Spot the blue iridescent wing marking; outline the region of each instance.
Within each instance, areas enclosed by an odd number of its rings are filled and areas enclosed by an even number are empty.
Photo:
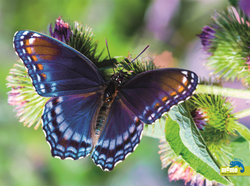
[[[110,112],[108,116],[107,122],[93,151],[92,154],[92,158],[95,164],[100,167],[104,170],[111,171],[116,164],[124,160],[129,154],[133,152],[139,143],[142,135],[143,124],[137,116],[120,100],[115,100],[112,105]]]
[[[193,72],[187,70],[181,69],[174,69],[169,68],[165,69],[159,69],[145,72],[138,75],[124,83],[121,87],[118,96],[128,107],[132,112],[138,116],[140,120],[147,124],[150,124],[161,117],[163,113],[169,111],[171,107],[188,98],[192,95],[198,83],[198,79],[197,75]]]
[[[69,158],[76,159],[87,156],[91,152],[94,145],[93,139],[95,138],[94,134],[93,121],[95,117],[96,112],[100,105],[102,92],[96,92],[94,93],[88,93],[80,95],[61,96],[52,98],[46,103],[42,118],[43,122],[43,129],[47,140],[50,145],[51,149],[52,156],[61,158],[62,159]]]
[[[24,64],[28,68],[28,73],[38,94],[42,96],[49,97],[69,95],[86,93],[100,90],[100,89],[106,81],[105,79],[98,69],[89,59],[79,52],[60,41],[46,35],[32,31],[24,30],[16,32],[14,39],[14,47],[18,56],[21,58]]]

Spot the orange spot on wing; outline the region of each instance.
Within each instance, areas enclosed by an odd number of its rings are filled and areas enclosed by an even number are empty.
[[[155,109],[159,108],[160,104],[158,101],[154,106]]]
[[[183,84],[186,86],[188,85],[188,80]]]
[[[43,70],[43,65],[41,64],[37,64],[37,68],[40,70]]]
[[[178,93],[183,92],[184,88],[183,86],[180,86],[178,90],[176,91],[180,92]]]
[[[22,40],[24,41],[24,45],[26,46],[30,45],[29,40],[27,38],[26,40]]]
[[[32,54],[33,52],[32,53],[32,48],[31,47],[27,47],[26,50],[26,51],[28,54]]]
[[[165,96],[162,98],[162,102],[166,102],[168,98],[169,97]]]
[[[35,62],[38,60],[36,56],[31,56],[31,57],[34,63]]]
[[[175,91],[174,91],[169,95],[174,96],[177,94]]]
[[[46,74],[42,73],[40,74],[44,80],[45,78],[46,80]]]

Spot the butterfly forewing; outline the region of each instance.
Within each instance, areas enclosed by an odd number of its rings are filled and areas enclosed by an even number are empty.
[[[100,166],[104,170],[111,171],[117,163],[122,161],[131,153],[132,153],[140,142],[141,137],[143,128],[143,124],[140,120],[121,100],[117,99],[113,103],[111,107],[110,113],[109,113],[107,122],[94,149],[92,153],[92,158],[96,165]]]
[[[38,94],[48,97],[68,95],[87,93],[89,92],[98,91],[106,81],[98,69],[88,58],[69,46],[55,39],[40,33],[25,30],[23,31],[18,31],[14,37],[14,45],[16,52],[28,69],[29,76],[32,78],[33,84]]]
[[[42,117],[43,121],[43,129],[46,136],[46,140],[50,143],[51,151],[52,155],[58,157],[62,159],[69,158],[76,159],[87,156],[91,152],[94,145],[93,142],[94,136],[93,125],[95,121],[94,119],[101,102],[101,92],[96,92],[94,93],[88,93],[80,95],[61,96],[52,98],[46,103],[43,115]]]
[[[145,123],[150,124],[161,117],[163,113],[169,111],[171,107],[186,99],[192,95],[198,83],[198,78],[196,74],[190,71],[185,70],[181,69],[172,69],[162,69],[154,70],[142,73],[129,80],[122,85],[119,93],[118,94],[119,98],[128,106],[130,110],[134,113]]]

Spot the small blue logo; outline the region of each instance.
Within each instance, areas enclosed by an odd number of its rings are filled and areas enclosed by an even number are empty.
[[[230,163],[230,168],[237,166],[243,168],[239,171],[242,173],[246,170],[245,169],[242,163],[243,161],[241,159],[235,158],[233,162],[232,160]]]

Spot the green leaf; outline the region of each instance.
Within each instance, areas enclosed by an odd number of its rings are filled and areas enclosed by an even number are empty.
[[[187,106],[185,104],[180,104],[174,107],[169,113],[169,119],[167,120],[165,128],[166,132],[166,139],[174,152],[177,156],[181,155],[184,160],[198,173],[199,173],[209,180],[214,180],[225,185],[230,185],[231,183],[227,177],[220,176],[220,169],[219,167],[213,158],[206,145],[192,118],[190,114],[187,110]]]
[[[248,141],[250,141],[250,130],[245,126],[237,122],[234,122],[233,129],[237,130],[240,134],[242,136]]]
[[[249,142],[242,137],[239,138],[235,140],[236,141],[231,142],[230,146],[233,150],[233,152],[234,158],[238,158],[242,160],[243,160],[243,165],[246,166],[250,166],[250,158]],[[236,186],[250,185],[250,177],[246,176],[237,176],[233,177],[230,177],[230,179],[235,185]]]

